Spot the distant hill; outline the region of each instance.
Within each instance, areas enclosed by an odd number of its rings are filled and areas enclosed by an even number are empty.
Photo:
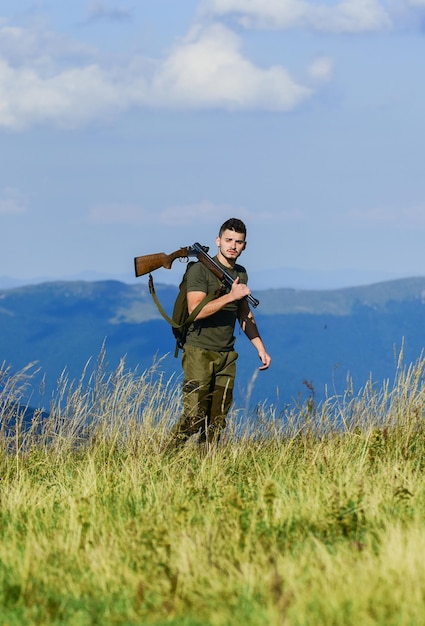
[[[254,384],[251,403],[272,402],[280,406],[298,397],[304,398],[310,394],[305,381],[314,388],[317,399],[323,399],[325,393],[344,392],[349,374],[356,388],[362,387],[372,374],[377,383],[386,378],[394,378],[396,355],[404,342],[405,362],[415,361],[420,355],[424,344],[425,278],[409,278],[379,283],[367,286],[330,290],[306,290],[284,289],[256,291],[261,304],[255,312],[266,346],[274,359],[270,371],[260,372]],[[150,367],[154,359],[162,358],[159,367],[167,375],[181,370],[180,362],[173,358],[174,344],[170,328],[157,311],[143,280],[133,286],[118,281],[74,282],[51,282],[0,290],[0,359],[17,371],[36,360],[41,373],[33,380],[31,404],[38,402],[46,406],[64,368],[71,379],[79,379],[88,360],[95,362],[105,341],[108,368],[114,369],[124,355],[128,368],[142,370]],[[240,354],[237,399],[239,403],[245,402],[248,386],[258,366],[256,354],[247,339],[237,331],[237,348]],[[157,294],[165,309],[171,311],[177,287],[157,284]],[[39,398],[39,385],[45,392]]]

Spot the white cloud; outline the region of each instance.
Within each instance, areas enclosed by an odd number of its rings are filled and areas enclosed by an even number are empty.
[[[328,57],[318,57],[309,65],[308,71],[310,76],[317,81],[324,82],[328,81],[331,77],[333,68],[333,60]]]
[[[309,2],[305,0],[203,0],[200,10],[200,15],[209,15],[214,17],[235,16],[239,23],[246,28],[281,29],[294,28],[309,28],[315,30],[330,32],[352,32],[377,31],[389,28],[391,24],[390,15],[378,0],[342,0],[333,4],[325,3]]]
[[[92,47],[86,44],[72,39],[66,36],[57,34],[39,27],[28,29],[7,25],[2,26],[0,21],[0,50],[1,58],[13,67],[28,66],[35,67],[40,72],[53,72],[56,67],[71,67],[79,63],[87,62],[87,58],[95,58],[96,52]]]
[[[215,203],[211,201],[204,200],[193,204],[171,206],[160,211],[150,212],[139,206],[114,203],[106,203],[97,205],[90,210],[86,218],[86,222],[109,225],[124,225],[143,226],[155,224],[162,227],[185,228],[195,223],[206,224],[211,224],[215,227],[230,217],[236,217],[252,224],[272,224],[304,221],[306,217],[304,212],[296,209],[290,210],[282,210],[277,213],[271,210],[251,211],[241,207],[237,207],[224,203]]]
[[[58,39],[48,34],[6,27],[0,29],[0,128],[23,129],[35,124],[52,124],[62,127],[74,128],[94,120],[103,119],[134,106],[150,106],[162,108],[222,108],[232,110],[258,109],[289,112],[315,93],[311,87],[298,84],[282,66],[276,65],[266,68],[257,66],[242,55],[240,38],[233,32],[218,23],[204,29],[197,27],[182,41],[173,48],[168,57],[160,62],[135,57],[124,67],[103,67],[88,48],[67,42],[57,45],[57,54],[53,53]],[[89,56],[89,61],[81,61]]]
[[[364,228],[371,227],[389,227],[397,231],[420,231],[425,230],[425,211],[424,206],[417,205],[408,207],[382,207],[372,208],[368,210],[352,210],[347,213],[348,221],[353,225]]]
[[[13,68],[0,59],[0,126],[16,129],[24,128],[36,123],[51,122],[59,126],[72,128],[101,116],[105,116],[116,110],[125,106],[125,102],[119,89],[101,69],[95,65],[60,71],[52,76],[44,77],[32,68]]]
[[[229,205],[223,204],[217,204],[207,201],[201,201],[201,202],[183,206],[173,206],[166,209],[159,214],[159,220],[164,225],[176,226],[181,225],[188,225],[192,224],[197,220],[203,224],[211,223],[215,225],[219,222],[223,222],[231,215],[236,214],[242,219],[243,211],[234,208]]]
[[[131,9],[111,6],[104,2],[95,1],[90,3],[89,10],[89,17],[87,21],[89,22],[101,20],[105,20],[117,22],[130,21],[132,18],[132,13]]]
[[[241,41],[237,35],[222,25],[215,24],[206,29],[194,29],[183,43],[176,47],[160,68],[153,81],[153,98],[159,103],[170,106],[219,107],[230,109],[257,109],[281,111],[291,110],[313,94],[312,89],[297,84],[282,66],[274,66],[264,69],[254,65],[242,55],[240,48]]]
[[[40,29],[32,30],[6,26],[0,28],[0,128],[23,129],[33,124],[50,123],[65,127],[74,127],[89,120],[98,115],[104,115],[121,105],[122,101],[118,92],[110,77],[94,60],[94,51],[88,46]]]
[[[194,223],[194,220],[200,220],[204,223],[210,222],[216,224],[223,216],[223,222],[232,213],[236,212],[232,207],[225,205],[218,205],[207,201],[203,201],[192,205],[180,206],[172,206],[161,211],[151,212],[139,206],[116,203],[105,203],[97,205],[90,210],[85,221],[92,223],[115,225],[119,224],[126,225],[140,226],[149,224],[153,224],[171,226],[186,226]],[[242,213],[238,211],[238,216]]]
[[[0,215],[18,215],[26,213],[27,209],[24,197],[17,189],[13,188],[5,188],[0,194]]]
[[[87,223],[114,225],[120,224],[125,225],[136,225],[151,224],[156,221],[155,215],[145,210],[144,208],[133,205],[129,205],[117,203],[106,203],[97,205],[90,210],[86,218]]]

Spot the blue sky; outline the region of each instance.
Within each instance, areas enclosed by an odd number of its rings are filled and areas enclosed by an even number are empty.
[[[133,256],[162,251],[168,252],[197,241],[212,248],[218,226],[229,216],[241,217],[248,225],[248,248],[241,259],[248,268],[253,287],[285,286],[332,287],[425,273],[425,177],[423,171],[425,143],[425,0],[109,0],[37,1],[3,0],[0,9],[0,276],[28,281],[73,277],[133,279]],[[171,271],[158,271],[158,280],[177,283],[183,270],[176,263]]]

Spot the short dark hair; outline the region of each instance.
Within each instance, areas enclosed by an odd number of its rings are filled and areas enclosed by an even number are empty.
[[[238,233],[242,233],[245,237],[247,230],[245,225],[240,219],[234,218],[230,218],[224,222],[220,228],[219,232],[219,236],[221,236],[225,230],[231,230]]]

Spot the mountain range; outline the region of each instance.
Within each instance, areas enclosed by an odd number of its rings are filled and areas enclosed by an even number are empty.
[[[325,290],[267,289],[253,293],[261,302],[255,314],[263,339],[273,359],[271,369],[258,373],[258,359],[250,343],[238,329],[236,346],[239,353],[236,403],[271,404],[281,407],[314,395],[319,402],[328,395],[343,394],[348,389],[359,390],[372,378],[378,386],[384,379],[394,379],[400,351],[403,350],[405,365],[420,358],[424,344],[425,276],[381,282],[365,286]],[[174,341],[170,328],[160,315],[143,280],[135,284],[104,280],[100,281],[57,281],[0,290],[0,361],[14,373],[32,363],[36,363],[27,401],[46,407],[64,370],[70,380],[78,380],[89,362],[88,371],[94,366],[104,346],[107,366],[112,371],[124,356],[127,369],[142,371],[156,363],[156,371],[166,376],[180,376],[180,361],[174,358]],[[174,285],[158,284],[155,291],[167,312],[171,311],[178,289]]]

